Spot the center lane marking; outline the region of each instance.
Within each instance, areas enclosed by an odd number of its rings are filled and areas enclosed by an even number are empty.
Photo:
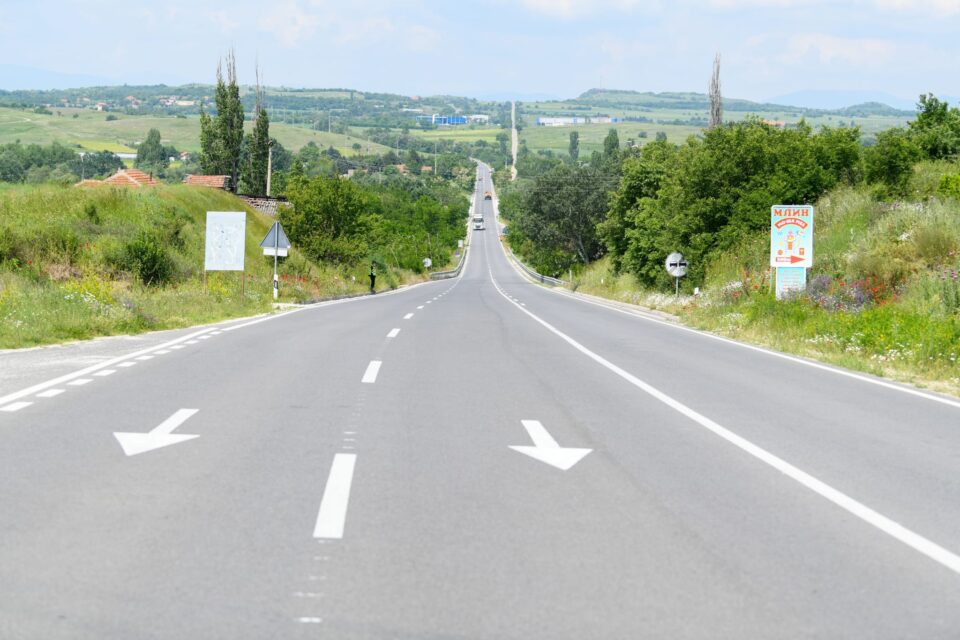
[[[371,384],[375,383],[377,377],[383,361],[373,360],[369,364],[364,374],[361,382]]]
[[[343,453],[337,453],[334,457],[320,506],[313,535],[314,538],[335,539],[342,539],[344,532],[345,522],[357,454]]]
[[[400,328],[393,328],[387,335],[388,338],[394,338],[399,334],[400,330]]]
[[[413,317],[414,313],[411,312],[406,314],[403,319],[406,320],[407,320]]]

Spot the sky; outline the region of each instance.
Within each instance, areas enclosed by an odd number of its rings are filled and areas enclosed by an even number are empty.
[[[30,83],[72,85],[98,79],[110,84],[212,83],[218,58],[234,47],[241,82],[252,82],[257,62],[268,86],[337,87],[415,95],[443,94],[529,98],[540,95],[567,99],[595,87],[644,91],[707,91],[714,55],[720,52],[723,95],[761,101],[802,91],[877,92],[912,103],[920,93],[960,96],[960,0],[471,0],[434,2],[407,0],[1,0],[0,5],[0,45],[1,89]]]

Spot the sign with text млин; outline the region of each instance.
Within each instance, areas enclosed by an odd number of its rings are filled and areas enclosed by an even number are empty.
[[[797,267],[808,268],[812,267],[813,259],[814,207],[810,205],[776,205],[771,208],[771,238],[770,267]]]

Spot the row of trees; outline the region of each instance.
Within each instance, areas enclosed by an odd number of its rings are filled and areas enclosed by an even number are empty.
[[[99,178],[108,176],[123,166],[122,161],[109,151],[81,154],[76,150],[55,142],[46,147],[35,144],[24,145],[17,142],[0,146],[0,181],[19,183],[25,182],[32,183],[55,182],[63,184],[73,184],[83,178]]]
[[[231,50],[226,57],[226,80],[224,79],[222,62],[217,66],[215,96],[216,113],[212,116],[201,107],[200,116],[201,134],[200,168],[204,175],[226,175],[231,177],[232,188],[236,191],[252,195],[266,195],[269,150],[271,143],[269,135],[269,119],[264,102],[264,94],[260,81],[260,74],[257,70],[256,100],[254,110],[254,126],[251,134],[244,135],[245,116],[237,76],[235,55]]]
[[[671,284],[661,262],[671,251],[682,251],[691,264],[688,283],[699,284],[711,259],[766,230],[772,203],[811,203],[838,184],[868,184],[880,198],[904,195],[917,160],[955,158],[960,152],[960,111],[931,96],[921,96],[917,118],[904,129],[891,129],[878,135],[875,146],[863,147],[858,128],[823,128],[816,132],[804,123],[783,130],[754,119],[717,126],[678,146],[659,138],[640,149],[620,149],[614,129],[604,142],[604,152],[595,152],[587,164],[580,162],[577,133],[571,134],[568,161],[522,151],[518,166],[522,175],[535,175],[501,197],[502,206],[510,224],[510,242],[543,272],[559,276],[575,263],[585,264],[609,253],[615,270],[632,273],[645,285],[666,287]]]
[[[413,178],[391,180],[384,186],[374,181],[360,182],[325,176],[312,177],[293,175],[287,182],[285,195],[293,206],[282,210],[280,219],[293,243],[315,261],[351,266],[370,260],[384,266],[388,265],[418,271],[423,271],[423,258],[430,257],[435,267],[443,266],[449,261],[452,248],[463,235],[469,204],[462,192],[444,183],[432,184]]]

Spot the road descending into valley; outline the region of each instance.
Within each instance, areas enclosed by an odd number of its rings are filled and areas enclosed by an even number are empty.
[[[183,332],[159,344],[0,389],[0,639],[316,638],[347,639],[842,638],[957,638],[960,625],[960,401],[739,344],[690,330],[661,317],[533,284],[514,267],[499,242],[489,170],[481,164],[475,206],[486,218],[486,230],[473,231],[462,276],[390,292]]]

